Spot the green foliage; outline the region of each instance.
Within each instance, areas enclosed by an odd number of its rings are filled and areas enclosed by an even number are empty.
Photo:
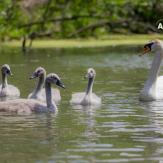
[[[158,20],[162,18],[163,12],[163,0],[137,0],[133,1],[127,0],[76,0],[48,0],[42,4],[40,0],[40,5],[23,6],[23,1],[27,2],[31,0],[6,0],[0,3],[0,39],[21,38],[22,36],[43,37],[47,35],[56,38],[83,37],[87,37],[91,36],[100,37],[100,35],[105,35],[109,33],[142,33],[157,32],[155,24]]]

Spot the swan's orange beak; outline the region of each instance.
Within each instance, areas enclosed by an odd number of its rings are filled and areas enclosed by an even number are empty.
[[[143,54],[145,54],[151,51],[151,49],[147,46],[143,48]]]
[[[152,50],[147,46],[146,46],[144,47],[142,53],[138,56],[142,56],[146,54]]]

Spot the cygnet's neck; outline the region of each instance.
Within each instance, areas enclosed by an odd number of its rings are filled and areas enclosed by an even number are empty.
[[[88,84],[86,90],[86,95],[91,95],[92,94],[93,84],[94,82],[94,78],[89,78],[88,80]]]
[[[47,108],[49,112],[53,112],[57,111],[57,107],[54,101],[55,100],[52,100],[51,85],[49,82],[45,81],[45,86],[46,98]]]
[[[6,74],[2,72],[2,89],[7,87],[8,86],[7,79],[7,75]]]
[[[152,63],[152,64],[148,78],[144,87],[145,90],[149,90],[151,91],[152,89],[152,92],[155,92],[156,86],[156,82],[157,78],[160,68],[160,67],[162,60],[163,56],[162,58],[163,53],[162,55],[163,52],[161,51],[157,51],[159,52],[156,52],[154,59]]]
[[[37,95],[42,89],[44,85],[45,81],[45,77],[46,75],[45,74],[40,77],[39,78],[37,85],[35,89],[34,94]]]

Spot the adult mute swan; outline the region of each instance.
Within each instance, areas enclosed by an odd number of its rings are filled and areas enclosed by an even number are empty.
[[[86,78],[88,78],[88,84],[85,92],[81,92],[72,94],[72,97],[70,101],[71,104],[82,105],[100,105],[101,103],[101,98],[99,98],[96,94],[92,93],[93,85],[96,74],[95,70],[93,68],[89,68],[87,71],[87,73],[85,77]]]
[[[0,86],[0,97],[12,97],[10,98],[14,97],[18,98],[20,96],[20,92],[18,88],[12,85],[9,85],[7,81],[7,77],[8,75],[12,75],[10,67],[8,64],[4,64],[1,69],[2,77],[2,84]]]
[[[145,45],[144,46],[144,50],[143,54],[145,54],[151,51],[153,51],[155,54],[150,71],[148,77],[148,78],[145,84],[143,89],[140,93],[140,100],[143,101],[151,101],[156,100],[163,99],[163,76],[159,76],[158,78],[158,72],[159,74],[160,67],[163,57],[163,42],[159,40],[155,40]]]
[[[36,99],[42,101],[46,101],[46,98],[45,89],[43,88],[44,86],[46,75],[46,71],[43,67],[40,67],[36,68],[36,69],[30,78],[30,79],[39,78],[38,82],[34,91],[30,94],[28,96],[29,99]],[[52,88],[51,91],[52,91],[53,99],[56,103],[59,103],[60,99],[61,101],[60,91],[57,89]]]
[[[45,84],[46,98],[46,104],[38,100],[32,99],[19,99],[2,102],[0,104],[0,112],[14,112],[18,114],[29,114],[33,112],[53,112],[57,111],[57,107],[55,103],[52,99],[51,86],[52,83],[55,84],[60,87],[65,88],[57,74],[52,73],[48,75],[47,76],[45,80]]]

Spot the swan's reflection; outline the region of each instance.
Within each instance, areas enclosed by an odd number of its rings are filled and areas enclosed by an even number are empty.
[[[157,101],[147,102],[143,103],[143,106],[147,113],[150,118],[149,119],[154,127],[155,127],[155,132],[157,132],[163,134],[163,101],[159,100],[161,101]],[[149,110],[146,110],[147,109]]]
[[[80,120],[80,122],[85,124],[86,126],[85,133],[84,131],[83,136],[89,138],[87,139],[89,142],[90,143],[97,138],[97,134],[95,129],[96,123],[95,116],[96,118],[96,113],[100,108],[101,110],[101,107],[97,105],[81,106],[83,105],[75,105],[71,107],[74,109],[72,110],[74,110],[80,114],[80,116],[78,116]]]

